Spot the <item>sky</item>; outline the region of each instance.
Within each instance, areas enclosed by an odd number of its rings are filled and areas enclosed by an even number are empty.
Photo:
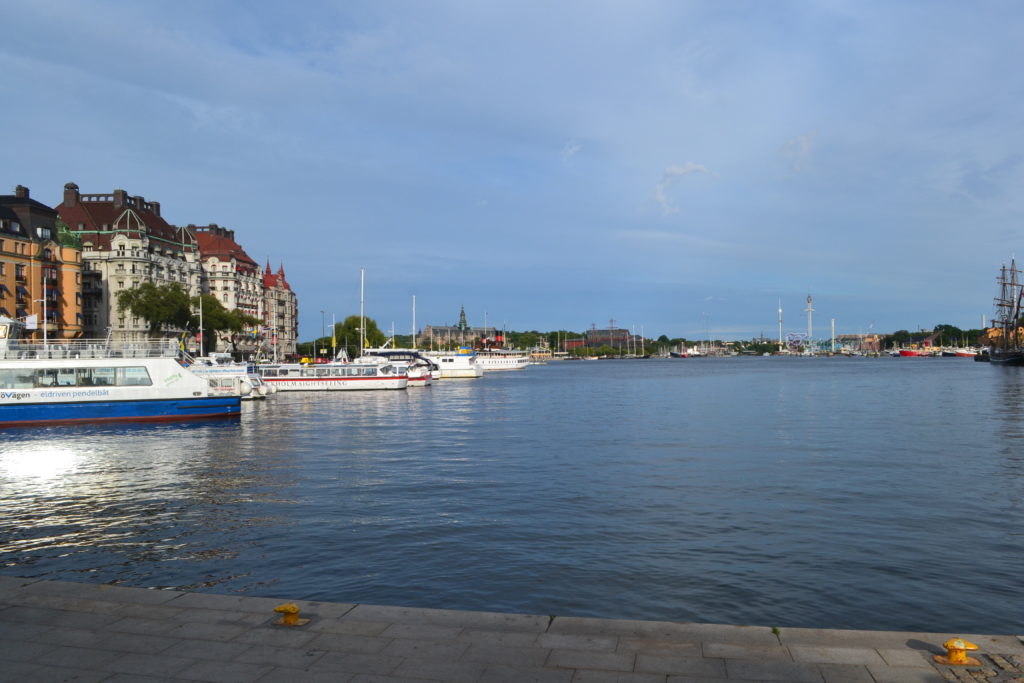
[[[454,324],[463,305],[469,322],[521,330],[630,328],[649,336],[734,339],[776,335],[780,301],[784,333],[807,331],[806,297],[813,295],[813,335],[868,333],[951,325],[976,329],[991,312],[997,271],[1024,243],[1024,5],[1015,0],[970,2],[871,0],[547,1],[310,0],[305,2],[0,0],[0,127],[4,130],[0,194],[25,184],[33,198],[55,207],[72,180],[87,194],[120,190],[158,202],[169,223],[227,226],[255,261],[284,267],[300,306],[300,339],[319,336],[323,324],[360,311],[360,268],[365,270],[365,314],[402,335],[411,331],[415,295],[417,326]]]

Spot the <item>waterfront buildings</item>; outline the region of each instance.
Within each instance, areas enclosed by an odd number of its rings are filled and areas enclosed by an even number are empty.
[[[241,247],[233,231],[216,225],[178,227],[163,218],[160,203],[117,189],[110,193],[83,194],[75,182],[65,184],[61,203],[52,208],[30,198],[28,188],[18,185],[13,195],[0,195],[0,315],[31,321],[35,314],[42,325],[45,311],[46,332],[50,339],[81,337],[108,338],[114,341],[140,341],[148,337],[147,322],[118,307],[117,293],[148,282],[159,286],[178,282],[191,297],[203,292],[214,295],[225,308],[240,311],[263,323],[238,333],[219,337],[216,348],[250,356],[260,353],[281,358],[296,352],[298,307],[297,297],[280,266],[276,273],[261,268]],[[41,327],[34,335],[42,339]]]
[[[204,273],[203,289],[218,300],[227,310],[235,310],[258,320],[263,320],[263,274],[260,267],[235,240],[235,231],[215,225],[195,226],[190,224],[187,228],[195,237],[200,253],[200,262]],[[262,338],[261,330],[257,326],[237,332],[222,331],[217,336],[215,350],[235,352],[250,355],[259,349]]]
[[[141,196],[131,196],[121,188],[107,194],[82,194],[74,182],[65,185],[62,203],[56,207],[63,220],[81,241],[83,260],[83,280],[84,332],[86,337],[108,337],[116,341],[145,340],[148,336],[146,322],[119,307],[116,293],[148,281],[158,285],[180,283],[192,297],[197,295],[201,287],[202,272],[196,240],[188,229],[171,225],[161,215],[160,203],[146,200]]]
[[[281,357],[297,353],[298,331],[298,304],[297,297],[286,279],[283,263],[276,273],[272,273],[269,259],[263,275],[263,317],[265,333],[270,336],[269,357]]]
[[[29,188],[18,184],[13,195],[0,195],[0,315],[37,321],[36,337],[54,339],[65,339],[81,336],[83,326],[81,281],[82,275],[82,249],[77,239],[59,220],[56,210],[31,198]]]

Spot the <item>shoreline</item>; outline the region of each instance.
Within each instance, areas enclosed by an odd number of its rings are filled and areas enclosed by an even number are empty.
[[[3,680],[160,681],[407,681],[516,681],[662,683],[780,681],[898,683],[986,680],[1009,681],[1024,677],[1024,635],[837,630],[590,618],[429,609],[184,592],[0,576],[0,637]],[[932,654],[942,654],[942,642],[958,636],[977,644],[982,667],[949,667],[932,663]],[[275,607],[293,601],[311,623],[295,628],[274,627]]]

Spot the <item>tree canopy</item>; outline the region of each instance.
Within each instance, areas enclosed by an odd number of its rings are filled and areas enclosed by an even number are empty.
[[[171,283],[164,285],[156,285],[150,282],[142,282],[137,286],[117,293],[118,304],[121,308],[146,321],[149,335],[155,337],[170,331],[178,332],[182,331],[199,332],[199,310],[202,306],[202,332],[201,355],[208,347],[206,340],[220,331],[239,333],[246,327],[260,325],[260,320],[239,311],[226,309],[216,297],[206,294],[191,298],[181,283]],[[237,340],[233,335],[226,340],[233,345]]]
[[[360,355],[359,337],[360,318],[357,314],[346,317],[343,322],[335,324],[334,329],[338,349],[345,348],[350,358],[354,358]],[[379,329],[376,322],[372,318],[364,317],[365,338],[368,347],[379,347],[383,345],[387,338]],[[319,348],[330,348],[331,338],[321,340],[324,346]]]
[[[118,292],[116,296],[120,308],[146,321],[150,337],[156,337],[166,328],[181,330],[194,328],[192,320],[191,301],[185,288],[178,282],[160,286],[150,282],[142,282],[138,286]]]

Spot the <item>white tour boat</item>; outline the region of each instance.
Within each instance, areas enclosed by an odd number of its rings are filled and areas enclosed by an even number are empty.
[[[233,381],[209,381],[193,373],[184,366],[189,360],[175,339],[138,342],[112,343],[105,340],[60,340],[49,343],[22,340],[23,323],[0,316],[0,427],[97,422],[142,421],[171,421],[238,416],[240,412],[240,394],[245,390]]]
[[[439,367],[436,378],[441,379],[472,378],[478,378],[483,376],[483,370],[478,361],[474,349],[462,348],[456,352],[428,351],[422,353]]]
[[[521,370],[531,363],[531,358],[528,352],[514,349],[481,349],[476,352],[477,362],[484,372],[503,370]]]
[[[438,367],[434,361],[425,357],[421,352],[415,349],[393,348],[370,348],[364,350],[364,355],[384,358],[393,362],[401,363],[407,365],[408,387],[429,386]]]
[[[340,361],[318,364],[287,363],[258,365],[257,371],[264,382],[279,391],[322,391],[406,389],[408,382],[407,367],[403,364],[372,356],[365,356],[350,362]]]
[[[230,354],[215,352],[203,357],[195,358],[189,368],[193,373],[203,377],[225,379],[236,378],[240,385],[249,386],[251,390],[247,395],[243,395],[242,399],[260,399],[276,392],[274,388],[264,382],[258,374],[254,363],[244,363],[234,362]]]

